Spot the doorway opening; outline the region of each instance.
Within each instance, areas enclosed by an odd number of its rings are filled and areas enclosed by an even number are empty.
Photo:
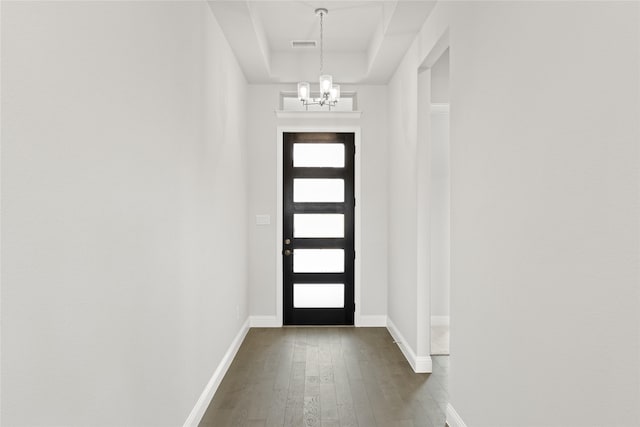
[[[417,324],[418,334],[418,352],[426,357],[442,355],[449,356],[450,281],[450,193],[449,94],[449,47],[448,32],[445,32],[434,46],[418,69],[418,117],[417,172],[417,276],[418,308]]]
[[[439,58],[431,68],[430,89],[431,96],[430,103],[430,139],[431,143],[430,156],[430,223],[429,227],[431,263],[430,274],[431,344],[431,355],[449,355],[450,349],[449,331],[450,319],[449,301],[450,297],[450,161],[449,134],[449,107],[450,103],[449,88],[449,48]]]

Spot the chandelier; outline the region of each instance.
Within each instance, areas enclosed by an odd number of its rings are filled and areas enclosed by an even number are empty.
[[[319,8],[314,11],[320,19],[320,55],[319,98],[315,98],[311,97],[309,82],[298,82],[298,99],[302,102],[305,107],[311,105],[317,105],[322,106],[326,105],[330,108],[336,105],[340,97],[340,85],[333,85],[332,76],[327,74],[323,74],[324,57],[323,52],[323,17],[328,14],[328,10],[324,8]]]

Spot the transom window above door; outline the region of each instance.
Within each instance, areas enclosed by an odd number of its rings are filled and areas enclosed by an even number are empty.
[[[304,106],[297,97],[297,93],[293,92],[281,92],[280,101],[280,106],[282,111],[348,111],[356,111],[357,107],[357,100],[355,92],[343,92],[341,95],[340,102],[332,107],[315,105]],[[317,94],[312,94],[312,96],[319,95]]]

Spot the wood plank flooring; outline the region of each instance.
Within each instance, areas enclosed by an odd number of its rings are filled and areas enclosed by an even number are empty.
[[[435,356],[433,374],[415,374],[385,328],[286,328],[274,329],[251,329],[228,371],[201,422],[200,427],[262,426],[351,427],[409,427],[413,426],[440,427],[446,425],[444,412],[447,400],[448,356]]]

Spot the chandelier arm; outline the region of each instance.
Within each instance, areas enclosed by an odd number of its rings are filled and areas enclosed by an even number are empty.
[[[307,100],[303,100],[301,101],[303,105],[303,106],[316,105],[322,106],[327,105],[331,107],[333,107],[337,105],[338,101],[336,100],[332,100],[325,97],[320,97],[322,98],[310,98]]]

